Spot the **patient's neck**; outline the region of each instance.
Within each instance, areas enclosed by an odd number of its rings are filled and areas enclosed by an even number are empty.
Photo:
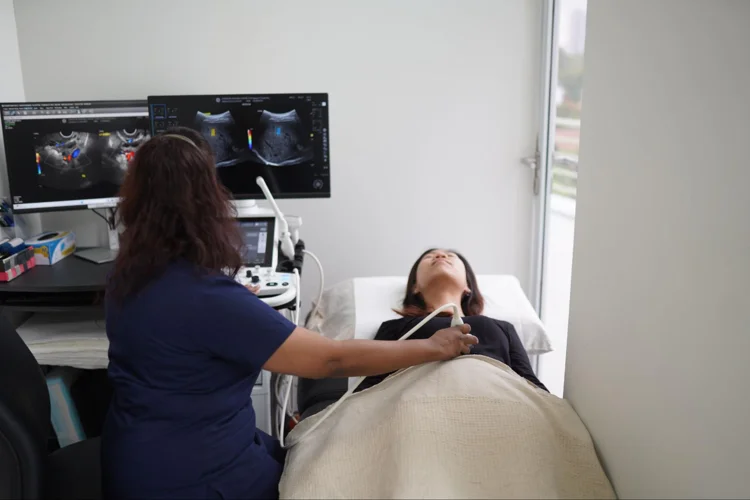
[[[464,317],[464,313],[461,308],[461,303],[463,295],[463,290],[458,288],[458,290],[441,287],[436,287],[422,291],[422,296],[429,311],[433,311],[438,308],[446,304],[451,303],[458,305],[460,315]],[[453,311],[448,309],[447,313],[451,313]]]

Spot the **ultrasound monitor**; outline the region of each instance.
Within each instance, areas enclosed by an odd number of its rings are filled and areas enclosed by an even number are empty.
[[[29,212],[115,206],[118,200],[118,191],[137,149],[150,138],[147,101],[89,101],[83,102],[10,103],[0,105],[0,111],[12,205],[15,212]]]
[[[237,219],[243,239],[242,265],[248,267],[275,268],[277,259],[275,241],[275,217],[251,217]]]
[[[148,103],[151,133],[155,135],[178,126],[190,127],[203,135],[213,150],[218,176],[236,199],[262,199],[263,195],[256,182],[257,176],[262,176],[275,198],[330,198],[330,182],[328,104],[328,94],[258,94],[254,95],[221,95],[149,96]]]

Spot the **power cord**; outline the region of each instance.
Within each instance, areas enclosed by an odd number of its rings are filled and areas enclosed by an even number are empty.
[[[278,222],[279,244],[281,251],[288,259],[294,261],[296,257],[296,244],[299,242],[294,242],[286,219],[278,206],[263,177],[259,176],[256,179],[256,183],[260,188],[269,204],[270,204]],[[285,425],[287,413],[287,409],[293,385],[293,376],[288,376],[289,381],[284,395],[281,407],[281,416],[279,424],[279,438],[283,447]],[[298,327],[300,323],[299,319],[301,310],[301,291],[299,270],[295,267],[293,271],[295,278],[296,294],[293,321]],[[317,262],[321,275],[321,284],[316,305],[314,310],[315,312],[322,297],[323,289],[323,268],[318,258],[313,253],[303,250],[303,252],[311,256]],[[274,390],[278,402],[279,385],[283,385],[284,375],[280,375]]]
[[[314,431],[348,398],[352,395],[359,385],[364,381],[366,377],[358,377],[355,383],[342,397],[329,407],[325,414],[316,422],[303,434],[295,441],[290,444],[289,448],[299,443],[309,436]],[[451,323],[452,327],[464,324],[460,315],[458,306],[452,303],[448,303],[438,308],[425,318],[405,334],[397,340],[400,341],[406,340],[433,318],[443,311],[449,308],[453,308],[453,317]],[[280,443],[282,447],[286,448],[282,434],[280,439]]]
[[[117,207],[109,209],[110,215],[106,216],[102,214],[96,209],[92,209],[92,212],[102,219],[106,222],[109,230],[113,230],[116,229],[117,221],[117,212],[118,208]]]
[[[284,446],[286,417],[288,416],[296,420],[293,414],[287,410],[293,386],[294,377],[291,375],[286,376],[280,375],[278,382],[278,386],[283,386],[284,380],[288,381],[282,398],[278,398],[279,387],[275,388],[277,396],[277,401],[281,401],[281,416],[279,424],[279,438],[281,446]],[[321,302],[324,291],[324,270],[320,259],[313,253],[307,250],[303,250],[303,253],[310,256],[315,262],[318,268],[320,276],[320,280],[318,294],[312,310],[308,317],[312,320],[317,312]],[[301,312],[301,282],[299,272],[296,268],[293,271],[295,278],[295,285],[297,289],[297,295],[295,304],[294,323],[298,326]]]
[[[279,436],[283,435],[284,424],[287,418],[291,418],[296,424],[298,421],[292,411],[287,411],[286,407],[281,404],[284,400],[283,389],[283,385],[285,381],[292,382],[293,377],[281,374],[277,374],[273,385],[274,397],[276,404],[276,422],[278,422],[279,430]],[[296,307],[294,311],[287,310],[287,315],[289,320],[296,324],[299,316],[296,313]]]
[[[310,256],[314,260],[317,265],[319,271],[320,279],[318,294],[312,310],[308,317],[309,319],[313,319],[319,308],[321,303],[324,291],[324,272],[322,264],[318,257],[313,253],[307,250],[303,250],[303,253]]]
[[[288,374],[287,379],[288,381],[286,389],[284,393],[281,411],[282,417],[279,423],[279,438],[281,446],[284,447],[284,434],[287,414],[287,409],[293,384],[293,376]],[[295,279],[295,285],[297,288],[297,294],[295,301],[294,321],[295,325],[299,325],[300,307],[301,301],[300,297],[301,293],[300,286],[301,285],[299,271],[295,268],[293,271]],[[279,384],[283,383],[284,375],[281,375],[279,379]],[[290,415],[293,419],[293,415]]]
[[[293,316],[295,325],[299,325],[299,321],[301,304],[301,283],[299,271],[295,268],[293,272],[295,280],[295,285],[297,292],[295,299],[295,308]]]

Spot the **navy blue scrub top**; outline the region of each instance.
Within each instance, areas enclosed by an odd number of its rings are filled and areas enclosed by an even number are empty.
[[[102,461],[105,498],[276,498],[284,458],[276,441],[256,429],[256,419],[251,400],[251,392],[263,365],[290,335],[296,326],[233,280],[222,275],[201,273],[186,261],[171,265],[164,273],[135,296],[120,303],[106,299],[106,327],[110,345],[108,375],[115,391],[102,434]]]

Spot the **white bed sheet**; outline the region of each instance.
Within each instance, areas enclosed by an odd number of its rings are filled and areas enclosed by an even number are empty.
[[[484,315],[513,324],[529,355],[541,354],[552,351],[552,347],[544,326],[525,295],[517,278],[509,275],[481,275],[476,278],[485,300]],[[369,339],[373,338],[382,322],[400,317],[394,310],[400,308],[406,284],[406,277],[380,277],[376,278],[357,278],[353,280],[353,285],[355,308],[355,338]]]

